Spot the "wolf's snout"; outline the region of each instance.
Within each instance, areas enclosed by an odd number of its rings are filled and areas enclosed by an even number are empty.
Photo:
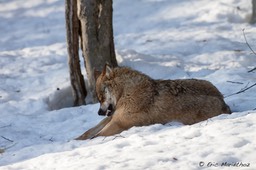
[[[99,109],[98,114],[98,115],[105,116],[111,116],[113,113],[113,106],[110,104],[106,110],[105,110],[101,108]]]
[[[107,111],[105,111],[100,108],[98,112],[98,115],[105,116],[105,112]]]

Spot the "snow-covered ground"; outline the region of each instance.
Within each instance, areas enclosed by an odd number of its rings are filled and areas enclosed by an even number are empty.
[[[252,54],[245,42],[242,30],[244,29],[249,44],[256,50],[256,34],[255,25],[247,24],[251,14],[251,0],[223,0],[219,1],[201,0],[114,0],[114,26],[116,53],[119,64],[132,67],[158,79],[195,78],[205,79],[210,81],[219,88],[234,113],[230,115],[222,115],[194,125],[188,126],[171,123],[167,125],[155,125],[144,127],[135,127],[118,135],[106,138],[100,137],[92,140],[82,141],[72,140],[94,125],[103,118],[97,115],[99,104],[88,105],[79,107],[71,107],[72,101],[69,78],[65,37],[64,0],[28,0],[24,1],[10,0],[0,0],[0,170],[46,170],[55,169],[59,170],[110,169],[152,169],[156,170],[169,169],[193,170],[202,169],[256,169],[256,86],[236,95],[231,95],[256,83],[256,72],[247,72],[256,66],[256,56]]]

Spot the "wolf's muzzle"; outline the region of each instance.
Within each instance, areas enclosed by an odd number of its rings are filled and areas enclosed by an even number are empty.
[[[98,112],[98,115],[103,116],[105,116],[105,111],[100,108]]]
[[[100,108],[98,112],[98,115],[103,116],[111,116],[113,113],[113,108],[112,104],[110,104],[107,109],[108,110],[104,110]]]

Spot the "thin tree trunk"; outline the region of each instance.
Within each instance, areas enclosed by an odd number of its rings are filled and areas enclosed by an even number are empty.
[[[94,71],[96,70],[101,71],[106,63],[110,64],[111,66],[116,67],[117,65],[114,48],[113,32],[112,23],[112,0],[78,0],[78,15],[81,25],[81,34],[83,55],[85,59],[85,63],[89,84],[88,82],[88,87],[92,97],[93,102],[97,102],[97,99],[95,89],[95,84]]]
[[[256,23],[256,0],[252,0],[252,17],[250,23],[252,24]]]
[[[87,94],[86,88],[85,87],[84,78],[82,74],[81,73],[80,63],[78,49],[79,51],[79,21],[77,15],[77,0],[66,0],[65,8],[66,20],[66,30],[67,44],[68,54],[69,62],[68,60],[69,65],[69,69],[70,75],[71,85],[74,97],[74,105],[76,106],[85,104],[85,98]]]
[[[101,0],[101,4],[99,4],[100,9],[99,12],[99,18],[98,27],[99,33],[98,38],[100,43],[99,50],[100,56],[104,57],[105,62],[110,62],[108,63],[114,67],[118,66],[117,65],[117,61],[116,60],[114,44],[113,29],[113,21],[112,19],[113,17],[112,0]],[[105,63],[104,63],[100,68],[102,69],[105,65]]]

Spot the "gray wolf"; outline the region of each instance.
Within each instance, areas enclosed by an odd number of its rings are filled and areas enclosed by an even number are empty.
[[[187,125],[189,125],[203,121],[223,113],[231,113],[229,106],[224,101],[223,96],[215,86],[209,82],[204,80],[191,79],[165,80],[155,80],[144,74],[126,67],[111,68],[110,66],[106,65],[102,72],[98,77],[96,83],[96,91],[98,99],[100,103],[100,108],[97,114],[107,116],[98,125],[90,129],[76,139],[79,140],[91,139],[100,136],[111,136],[122,132],[134,126],[145,126],[158,123],[163,124],[173,121],[177,121]]]

